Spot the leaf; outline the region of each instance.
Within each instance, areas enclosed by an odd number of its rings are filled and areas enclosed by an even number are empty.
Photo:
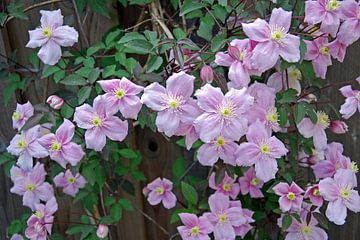
[[[146,40],[143,40],[139,39],[137,40],[133,40],[129,42],[124,45],[126,47],[125,51],[128,53],[144,54],[148,54],[150,53],[152,48],[153,48],[153,45]]]
[[[115,38],[119,36],[121,32],[122,31],[118,29],[116,30],[112,32],[111,32],[106,36],[105,41],[106,46],[109,46],[111,42],[112,42],[116,39]]]
[[[56,72],[62,70],[59,67],[55,66],[50,66],[46,65],[43,70],[41,77],[42,79],[47,77],[55,73]]]
[[[183,175],[186,170],[186,161],[182,158],[178,158],[174,163],[172,167],[172,172],[174,176],[174,177],[179,178]]]
[[[67,118],[71,118],[74,112],[74,109],[70,106],[68,104],[64,104],[62,108],[61,109],[61,113],[62,117]]]
[[[17,89],[18,87],[18,82],[10,82],[3,90],[3,97],[4,105],[7,106],[7,105],[11,99],[11,98]]]
[[[103,71],[102,73],[102,77],[105,78],[109,77],[113,75],[114,75],[116,69],[116,65],[109,65],[111,66],[106,66]]]
[[[292,217],[289,215],[284,215],[282,221],[282,227],[283,231],[286,231],[290,226],[292,222]]]
[[[201,3],[199,3],[191,1],[188,1],[184,3],[180,10],[180,14],[178,15],[183,16],[186,14],[189,13],[198,9],[200,9],[206,6],[205,4]]]
[[[138,181],[145,181],[146,179],[145,174],[144,176],[143,172],[136,170],[132,172],[132,176]]]
[[[88,79],[89,83],[93,84],[94,83],[95,83],[99,76],[101,72],[99,68],[94,68],[90,73]]]
[[[72,235],[85,232],[89,232],[88,233],[94,229],[96,228],[93,226],[86,225],[82,224],[75,224],[71,225],[66,231],[66,234]]]
[[[215,183],[216,185],[220,184],[223,180],[225,176],[225,172],[226,172],[224,167],[221,168],[216,172],[215,177]]]
[[[301,64],[304,58],[305,54],[307,50],[307,46],[304,40],[302,38],[300,41],[300,61],[299,59],[300,64]]]
[[[9,235],[13,235],[17,233],[21,232],[22,226],[22,222],[19,220],[16,220],[12,221],[10,225],[7,228],[7,234]]]
[[[96,44],[87,49],[87,53],[86,51],[87,56],[90,56],[94,54],[100,50],[100,49],[104,49],[105,47],[104,43],[102,42],[100,42]]]
[[[120,203],[117,203],[112,206],[110,211],[110,215],[115,221],[119,221],[121,219],[122,215],[122,208]]]
[[[175,28],[173,31],[173,33],[176,39],[178,40],[186,38],[186,33],[180,28]]]
[[[226,42],[227,41],[226,36],[226,34],[221,33],[217,35],[211,40],[211,51],[215,52],[221,49]]]
[[[44,114],[42,113],[37,113],[35,114],[27,120],[25,124],[21,129],[23,131],[31,128],[39,124],[41,120],[44,116]]]
[[[79,105],[80,105],[86,101],[90,96],[92,89],[90,86],[86,86],[82,87],[79,91],[77,95],[78,97],[78,101]]]
[[[71,74],[67,76],[62,80],[59,82],[65,85],[85,85],[87,82],[84,77],[81,76],[76,74]]]
[[[317,212],[313,212],[313,215],[319,223],[321,227],[322,226],[324,229],[328,230],[329,228],[327,219],[320,213]]]
[[[158,69],[162,64],[163,62],[163,58],[159,56],[151,56],[150,54],[148,61],[146,65],[147,65],[147,72],[153,72],[153,71]]]
[[[108,207],[114,204],[116,201],[115,197],[109,196],[105,198],[104,203],[106,207]]]
[[[296,105],[296,111],[294,112],[295,116],[295,121],[297,124],[300,123],[305,116],[305,111],[306,111],[305,107],[303,103],[298,103],[300,104]]]
[[[127,33],[122,37],[121,38],[118,42],[119,44],[126,43],[133,40],[145,40],[146,42],[146,38],[144,36],[137,32],[130,32],[128,33]]]
[[[199,35],[202,39],[203,38],[208,41],[211,41],[212,35],[212,30],[215,23],[211,16],[208,13],[206,16],[201,18],[200,21],[200,25],[198,30],[197,31],[198,37]]]
[[[287,103],[296,102],[297,98],[297,91],[294,89],[290,89],[286,90],[286,91],[282,93],[282,96],[280,100],[278,101],[281,103]]]
[[[127,199],[123,198],[119,200],[120,205],[126,210],[129,211],[135,210],[134,209],[131,202]]]
[[[136,158],[138,157],[137,153],[134,150],[126,148],[124,149],[122,149],[117,152],[121,153],[119,154],[126,158],[131,159]]]
[[[198,194],[194,187],[189,184],[185,182],[181,182],[181,190],[184,197],[186,199],[189,204],[196,205],[198,201]]]
[[[109,18],[108,10],[107,5],[108,0],[89,0],[87,1],[92,11],[93,10],[95,12],[99,13],[99,14]]]

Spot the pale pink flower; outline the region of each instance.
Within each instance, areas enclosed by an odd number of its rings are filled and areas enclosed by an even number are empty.
[[[246,222],[241,205],[232,207],[228,196],[226,196],[220,193],[215,193],[209,197],[208,201],[211,212],[209,213],[204,213],[204,216],[211,222],[214,227],[214,234],[215,240],[230,239],[235,239],[236,234],[234,227],[240,226]]]
[[[330,123],[330,121],[329,117],[326,113],[319,111],[316,113],[317,117],[317,122],[315,123],[314,124],[310,118],[305,118],[297,125],[299,133],[302,135],[306,138],[310,138],[313,137],[313,141],[314,143],[315,149],[320,150],[326,148],[327,144],[327,138],[325,130],[329,127]]]
[[[319,37],[312,41],[305,40],[305,42],[307,46],[307,51],[306,51],[304,59],[307,60],[311,60],[314,70],[316,76],[320,78],[325,79],[328,66],[332,65],[331,57],[329,48],[328,39],[327,37]]]
[[[195,214],[187,213],[180,213],[179,216],[181,220],[181,221],[184,225],[176,227],[180,235],[183,240],[210,240],[209,236],[208,235],[213,231],[213,227],[206,217],[202,216],[198,218]]]
[[[319,161],[324,160],[324,150],[322,150],[310,149],[312,150],[310,155],[304,152],[303,148],[299,153],[298,160],[300,166],[307,167],[312,166],[318,163]]]
[[[320,193],[326,201],[329,201],[326,212],[326,215],[328,219],[338,225],[342,225],[345,223],[345,219],[347,215],[347,209],[348,209],[356,213],[360,212],[360,199],[359,195],[357,191],[353,189],[355,186],[353,182],[353,177],[349,170],[338,170],[334,176],[334,178],[328,178],[324,179],[319,182],[319,187]]]
[[[75,109],[74,120],[80,128],[86,129],[85,136],[86,147],[97,151],[101,151],[104,147],[106,143],[106,137],[107,137],[114,141],[123,141],[127,135],[128,131],[128,123],[115,116],[113,116],[117,109],[111,108],[110,102],[103,96],[99,96],[94,99],[93,106],[92,108],[89,104],[85,104]]]
[[[41,23],[41,27],[39,27],[34,30],[29,31],[30,39],[26,46],[30,48],[35,48],[40,47],[40,51],[38,53],[39,58],[46,64],[50,65],[54,65],[60,60],[61,56],[61,46],[66,47],[74,45],[78,40],[78,32],[72,27],[67,26],[63,26],[63,17],[60,9],[54,11],[50,11],[40,10],[41,17],[40,21]]]
[[[342,106],[341,104],[340,113],[341,113],[343,118],[345,119],[349,119],[352,116],[358,111],[360,111],[360,91],[358,90],[353,90],[350,84],[339,89],[343,96],[346,97],[345,103]]]
[[[346,54],[347,46],[348,45],[343,44],[338,38],[328,44],[329,51],[331,56],[336,59],[340,62],[343,62]]]
[[[35,204],[40,202],[40,200],[47,201],[54,196],[54,192],[52,187],[49,183],[45,182],[46,171],[43,164],[37,163],[32,170],[27,173],[26,176],[14,180],[14,186],[10,190],[10,192],[23,196],[23,205],[32,208],[30,209],[35,209]]]
[[[251,58],[252,67],[262,72],[271,68],[274,67],[280,56],[288,62],[296,62],[300,60],[300,39],[299,37],[288,33],[291,25],[292,12],[285,11],[281,8],[273,8],[269,23],[262,19],[257,19],[252,23],[247,24],[243,23],[242,25],[245,33],[251,40],[258,42],[253,51],[253,54]]]
[[[292,182],[290,186],[286,183],[280,183],[273,187],[274,192],[279,196],[280,196],[279,201],[280,208],[283,212],[287,212],[291,210],[296,211],[300,211],[301,209],[301,205],[303,201],[303,196],[301,195],[304,191],[294,182]]]
[[[76,166],[81,159],[82,159],[85,154],[80,145],[76,144],[71,141],[74,135],[75,127],[68,119],[64,119],[64,121],[59,127],[54,134],[50,133],[37,140],[44,148],[48,150],[51,159],[52,159],[58,163],[64,168],[66,168],[66,164],[69,163],[73,166]]]
[[[139,97],[137,96],[142,90],[143,92],[143,87],[135,84],[126,78],[124,77],[120,80],[121,79],[102,80],[98,82],[102,88],[106,93],[104,96],[111,104],[111,108],[118,109],[125,118],[137,119],[137,116],[142,106]]]
[[[330,131],[336,134],[343,134],[347,132],[348,131],[348,127],[346,123],[343,121],[339,120],[335,120],[330,123]]]
[[[264,183],[263,181],[256,177],[255,169],[252,167],[251,166],[244,174],[244,176],[240,177],[239,176],[239,180],[241,192],[242,195],[246,195],[246,194],[250,193],[251,198],[260,198],[264,197],[264,196],[260,189],[263,187]]]
[[[163,206],[168,209],[175,207],[176,203],[176,197],[173,192],[172,194],[173,185],[171,181],[165,178],[161,179],[162,178],[157,178],[146,186],[147,192],[147,198],[148,202],[152,205],[156,205],[162,202]]]
[[[51,234],[54,220],[54,214],[58,209],[58,205],[56,201],[55,197],[53,197],[47,201],[45,205],[43,204],[35,204],[34,214],[30,216],[30,217],[27,221],[28,226],[25,231],[25,234],[28,238],[33,239],[40,239],[44,236],[46,237],[47,233]]]
[[[222,136],[218,136],[218,137],[208,143],[203,144],[198,150],[198,152],[197,157],[200,163],[205,166],[213,166],[218,160],[220,158],[226,163],[234,166],[235,164],[235,152],[238,146],[236,143],[231,140],[227,139]]]
[[[15,135],[11,141],[9,146],[7,147],[7,151],[11,154],[19,157],[17,161],[17,165],[26,170],[30,170],[33,166],[33,157],[37,158],[41,158],[46,157],[48,153],[45,148],[42,147],[38,142],[39,133],[41,128],[39,124],[27,130],[23,131],[19,134]]]
[[[215,174],[214,172],[210,175],[209,180],[209,187],[212,189],[216,190],[217,193],[221,193],[227,196],[230,196],[232,200],[233,199],[236,199],[237,195],[239,194],[240,188],[238,183],[236,183],[236,175],[235,178],[231,178],[225,171],[225,175],[224,177],[220,183],[216,184],[215,179]]]
[[[11,236],[10,240],[24,240],[23,236],[19,234],[15,234]]]
[[[52,108],[56,110],[57,110],[61,109],[64,104],[64,100],[60,97],[55,95],[52,95],[48,97],[46,101],[50,106]]]
[[[253,228],[250,224],[251,223],[255,222],[255,221],[252,217],[254,213],[253,211],[246,209],[242,209],[243,213],[243,217],[245,218],[245,223],[244,223],[239,226],[235,226],[234,228],[236,236],[241,236],[239,237],[244,238],[247,233]],[[239,202],[238,200],[237,202]],[[232,203],[231,204],[232,206]]]
[[[319,23],[321,23],[320,28],[320,32],[327,33],[335,37],[337,33],[340,24],[341,12],[341,1],[335,0],[316,0],[314,1],[310,0],[305,2],[305,17],[304,21],[312,25]]]
[[[246,94],[246,88],[239,90],[231,88],[225,95],[221,92],[220,88],[214,87],[209,84],[207,84],[200,89],[196,91],[195,95],[198,100],[198,105],[204,112],[194,122],[196,129],[198,132],[201,140],[205,142],[209,142],[221,135],[226,139],[238,141],[246,132],[247,128],[247,121],[244,116],[244,113],[249,110],[253,103],[253,99],[250,95]]]
[[[275,102],[276,92],[274,88],[270,87],[265,84],[257,82],[255,82],[248,87],[247,93],[254,98],[254,106],[258,105],[261,106],[275,106]],[[253,108],[250,108],[246,115],[250,113]]]
[[[252,69],[250,61],[252,54],[252,47],[249,39],[245,39],[241,40],[237,39],[231,41],[226,53],[224,52],[220,52],[216,53],[215,58],[215,62],[217,65],[229,67],[228,79],[229,78],[231,82],[228,84],[230,88],[231,87],[238,89],[242,87],[247,87],[250,82],[250,75],[257,73]]]
[[[190,115],[186,113],[194,111],[194,105],[189,104],[191,95],[192,95],[194,87],[194,77],[183,72],[175,73],[166,80],[166,89],[158,83],[152,83],[144,89],[144,93],[141,98],[141,102],[151,109],[158,112],[156,120],[156,125],[159,131],[170,137],[174,135],[183,119],[183,115]]]
[[[96,232],[97,237],[102,238],[108,237],[107,236],[109,232],[109,229],[107,225],[103,224],[99,224],[99,225]]]
[[[274,178],[278,170],[276,158],[279,158],[285,155],[288,151],[282,142],[274,136],[271,136],[271,133],[265,127],[263,123],[258,120],[249,127],[246,137],[248,142],[241,143],[236,153],[237,158],[236,161],[238,165],[243,166],[251,166],[255,164],[256,177],[265,182],[269,181],[269,180]]]
[[[31,103],[28,101],[27,103],[23,104],[17,104],[16,110],[14,112],[12,116],[12,124],[14,129],[16,129],[20,130],[25,124],[28,119],[34,115],[34,109]]]
[[[338,35],[338,39],[343,43],[347,45],[349,45],[355,42],[359,39],[360,35],[360,7],[359,2],[357,2],[353,0],[342,1],[341,6],[342,14],[345,21],[341,24],[340,29]]]
[[[67,169],[65,173],[62,172],[55,176],[53,180],[54,182],[57,187],[61,187],[63,188],[63,192],[73,197],[78,193],[79,189],[83,188],[86,184],[87,183],[83,176],[78,173],[74,176],[71,171],[71,170]]]
[[[301,86],[300,81],[302,78],[302,74],[300,70],[294,66],[292,66],[286,69],[287,70],[281,72],[278,68],[278,71],[272,74],[268,79],[267,84],[268,86],[273,88],[278,92],[289,89],[289,88],[294,89],[298,92],[298,96],[301,92]],[[287,72],[287,77],[286,75]]]
[[[323,198],[320,194],[319,188],[318,185],[312,185],[314,186],[309,186],[306,191],[304,195],[304,198],[308,198],[310,199],[312,204],[316,206],[321,207],[323,204]]]
[[[203,82],[206,83],[210,83],[212,82],[214,78],[214,74],[212,69],[209,65],[205,65],[201,68],[200,72],[200,76]]]

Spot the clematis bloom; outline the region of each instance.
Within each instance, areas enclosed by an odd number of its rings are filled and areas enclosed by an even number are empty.
[[[213,231],[213,227],[206,217],[202,216],[198,218],[195,214],[187,213],[180,213],[179,216],[181,220],[181,221],[184,225],[177,227],[177,229],[180,234],[181,238],[184,240],[210,240],[209,234]]]
[[[341,105],[340,109],[340,113],[341,113],[343,118],[345,119],[349,119],[352,116],[358,111],[360,111],[360,91],[358,90],[353,90],[350,84],[339,89],[343,96],[346,97],[345,103]]]
[[[83,176],[78,173],[74,176],[69,169],[64,173],[62,172],[55,176],[53,180],[54,180],[55,185],[58,187],[63,187],[63,192],[73,197],[76,195],[79,190],[79,189],[83,188],[86,184],[87,183]]]
[[[176,197],[173,192],[172,194],[173,185],[171,181],[165,178],[161,179],[162,178],[158,178],[156,179],[145,187],[145,191],[143,190],[144,193],[146,193],[148,202],[152,205],[158,205],[161,201],[165,208],[170,209],[176,206]]]
[[[303,201],[303,196],[301,195],[304,191],[294,182],[292,182],[290,186],[286,183],[280,183],[276,185],[273,189],[275,193],[276,194],[280,196],[279,201],[280,209],[284,212],[286,212],[292,210],[297,211],[301,210],[301,205]]]
[[[349,45],[357,41],[360,37],[360,16],[359,18],[360,7],[359,2],[357,2],[353,0],[342,1],[341,6],[342,13],[344,20],[345,21],[341,24],[338,36],[339,41],[347,45]]]
[[[210,175],[209,180],[209,187],[212,189],[216,190],[217,193],[221,193],[227,196],[230,196],[232,200],[233,199],[236,199],[237,195],[239,194],[240,188],[238,183],[236,183],[236,175],[235,178],[231,178],[225,171],[225,175],[223,179],[220,183],[216,184],[215,179],[215,174],[214,172]]]
[[[316,206],[321,207],[323,204],[323,198],[320,194],[319,187],[318,185],[312,185],[314,186],[309,186],[306,191],[304,195],[304,198],[308,198],[310,199],[312,204]]]
[[[34,108],[30,102],[28,101],[27,103],[23,104],[17,104],[16,110],[14,112],[12,116],[12,124],[14,129],[16,129],[20,130],[25,124],[28,119],[34,115]]]
[[[260,198],[264,197],[264,196],[260,189],[261,189],[264,183],[263,181],[256,177],[256,173],[254,168],[252,167],[251,166],[244,174],[244,176],[240,177],[239,176],[239,180],[241,192],[242,195],[246,195],[246,194],[250,193],[251,198]]]
[[[331,57],[330,52],[329,46],[328,39],[327,37],[319,37],[312,41],[305,40],[305,42],[307,46],[307,50],[304,57],[305,60],[311,60],[314,70],[316,76],[320,78],[325,79],[328,66],[332,65]]]
[[[78,33],[73,27],[67,26],[63,26],[63,17],[60,9],[54,11],[50,11],[40,10],[41,17],[40,21],[42,26],[33,30],[29,31],[30,39],[26,46],[30,48],[35,48],[40,47],[40,51],[38,53],[39,58],[46,64],[50,65],[54,65],[60,60],[61,56],[61,46],[68,47],[74,45],[78,40]]]

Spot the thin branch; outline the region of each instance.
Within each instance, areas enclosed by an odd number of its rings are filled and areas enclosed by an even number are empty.
[[[83,36],[83,38],[85,42],[86,47],[89,48],[90,45],[88,39],[87,39],[85,31],[84,31],[80,16],[77,8],[75,0],[72,0],[72,2],[74,9],[77,21],[79,26],[80,32]]]
[[[147,214],[144,212],[139,208],[135,206],[135,209],[140,213],[146,218],[154,224],[165,234],[169,236],[170,236],[170,233],[163,227],[157,222]]]
[[[164,22],[161,19],[159,12],[160,6],[159,8],[153,3],[151,3],[151,15],[160,26],[169,39],[174,39],[174,38],[171,32]]]

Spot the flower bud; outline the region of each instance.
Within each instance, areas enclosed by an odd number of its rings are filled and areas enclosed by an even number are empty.
[[[147,197],[150,191],[150,190],[146,185],[142,190],[143,195],[146,197]]]
[[[49,96],[46,102],[50,105],[50,107],[56,110],[61,109],[64,104],[64,100],[61,98],[55,95],[50,95],[52,96]]]
[[[23,240],[24,239],[21,235],[17,234],[13,234],[15,235],[11,235],[13,236],[9,239],[12,240]]]
[[[338,134],[342,134],[347,132],[348,131],[348,127],[346,123],[342,121],[338,120],[334,120],[336,121],[332,121],[330,125],[330,129],[333,133]]]
[[[109,230],[108,226],[103,224],[100,224],[98,227],[96,232],[97,236],[97,237],[101,238],[105,238],[108,234]]]
[[[234,46],[232,46],[230,45],[227,50],[228,50],[228,54],[233,58],[238,60],[240,58],[240,54],[241,54],[238,48]]]
[[[211,67],[207,65],[204,65],[201,70],[200,72],[200,76],[203,81],[203,82],[207,83],[211,83],[213,80],[214,76],[213,71]]]

